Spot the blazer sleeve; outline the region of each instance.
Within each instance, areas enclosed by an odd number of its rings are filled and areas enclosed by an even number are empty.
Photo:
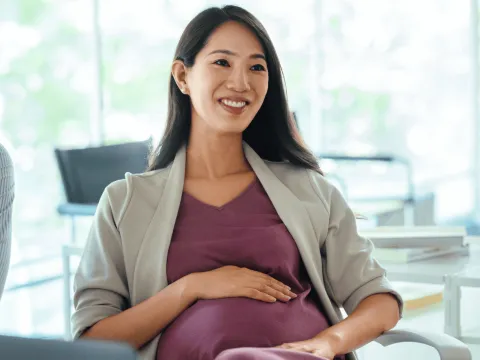
[[[126,309],[129,305],[129,294],[121,238],[117,223],[121,220],[122,208],[126,206],[126,180],[120,180],[108,186],[101,196],[74,281],[74,304],[75,310],[71,318],[73,339],[78,338],[89,328],[102,319],[118,314]]]
[[[10,157],[5,148],[0,143],[0,297],[1,299],[9,268],[10,260],[10,253],[12,237],[12,210],[14,198],[14,174],[13,165]]]
[[[357,229],[355,215],[337,189],[331,185],[332,190],[330,200],[329,226],[326,238],[322,245],[321,249],[326,277],[325,282],[330,295],[348,314],[352,313],[362,300],[371,295],[379,293],[390,293],[397,299],[401,315],[403,310],[403,302],[401,297],[393,288],[386,277],[386,272],[372,256],[373,246],[371,241],[359,235]]]

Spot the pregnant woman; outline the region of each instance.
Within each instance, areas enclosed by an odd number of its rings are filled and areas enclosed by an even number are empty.
[[[287,103],[280,63],[268,34],[256,18],[239,7],[209,8],[195,17],[184,30],[175,53],[170,80],[167,126],[159,147],[152,153],[149,170],[142,174],[127,174],[125,179],[109,185],[102,196],[75,280],[75,311],[72,321],[74,337],[125,341],[137,349],[143,360],[303,360],[344,358],[355,359],[353,351],[395,326],[401,314],[402,302],[385,277],[385,272],[371,256],[372,244],[358,235],[354,215],[338,191],[324,179],[315,158],[296,136]],[[341,315],[341,307],[350,315],[345,321]]]

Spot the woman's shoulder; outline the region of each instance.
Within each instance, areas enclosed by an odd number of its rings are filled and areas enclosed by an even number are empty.
[[[310,201],[315,198],[322,203],[329,210],[332,195],[336,190],[334,186],[320,173],[316,171],[297,166],[287,162],[272,162],[266,161],[266,164],[279,180],[286,186],[301,200]]]
[[[126,172],[124,179],[117,180],[109,184],[106,188],[103,196],[108,203],[114,214],[117,219],[123,218],[132,201],[144,203],[146,205],[151,204],[153,206],[161,194],[161,191],[168,177],[169,168],[134,174]]]
[[[114,193],[125,192],[130,191],[136,188],[146,190],[156,187],[165,182],[168,177],[169,168],[163,169],[141,173],[136,173],[134,174],[129,172],[125,173],[124,179],[117,180],[111,183],[107,186],[106,191],[110,193],[112,192]]]

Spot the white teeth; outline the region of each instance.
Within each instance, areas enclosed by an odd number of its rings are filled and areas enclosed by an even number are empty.
[[[242,101],[243,102],[237,102],[226,99],[222,99],[222,103],[223,103],[228,106],[233,107],[240,108],[246,105],[246,102]]]

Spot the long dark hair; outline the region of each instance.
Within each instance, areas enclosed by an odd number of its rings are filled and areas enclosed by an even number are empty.
[[[176,48],[174,59],[180,60],[188,67],[193,67],[196,56],[206,44],[213,31],[225,22],[234,21],[246,26],[256,35],[264,49],[269,73],[269,81],[267,94],[261,107],[251,123],[243,133],[243,140],[252,147],[257,154],[263,159],[275,162],[287,161],[301,167],[321,172],[315,157],[298,139],[298,130],[292,120],[287,101],[282,70],[277,54],[271,40],[262,24],[249,12],[237,6],[226,6],[221,8],[214,7],[204,10],[189,23],[183,33]],[[167,167],[174,159],[181,146],[187,143],[190,134],[191,124],[191,110],[190,99],[179,90],[173,77],[171,75],[169,85],[168,112],[166,130],[158,147],[151,153],[148,170],[155,170]]]

